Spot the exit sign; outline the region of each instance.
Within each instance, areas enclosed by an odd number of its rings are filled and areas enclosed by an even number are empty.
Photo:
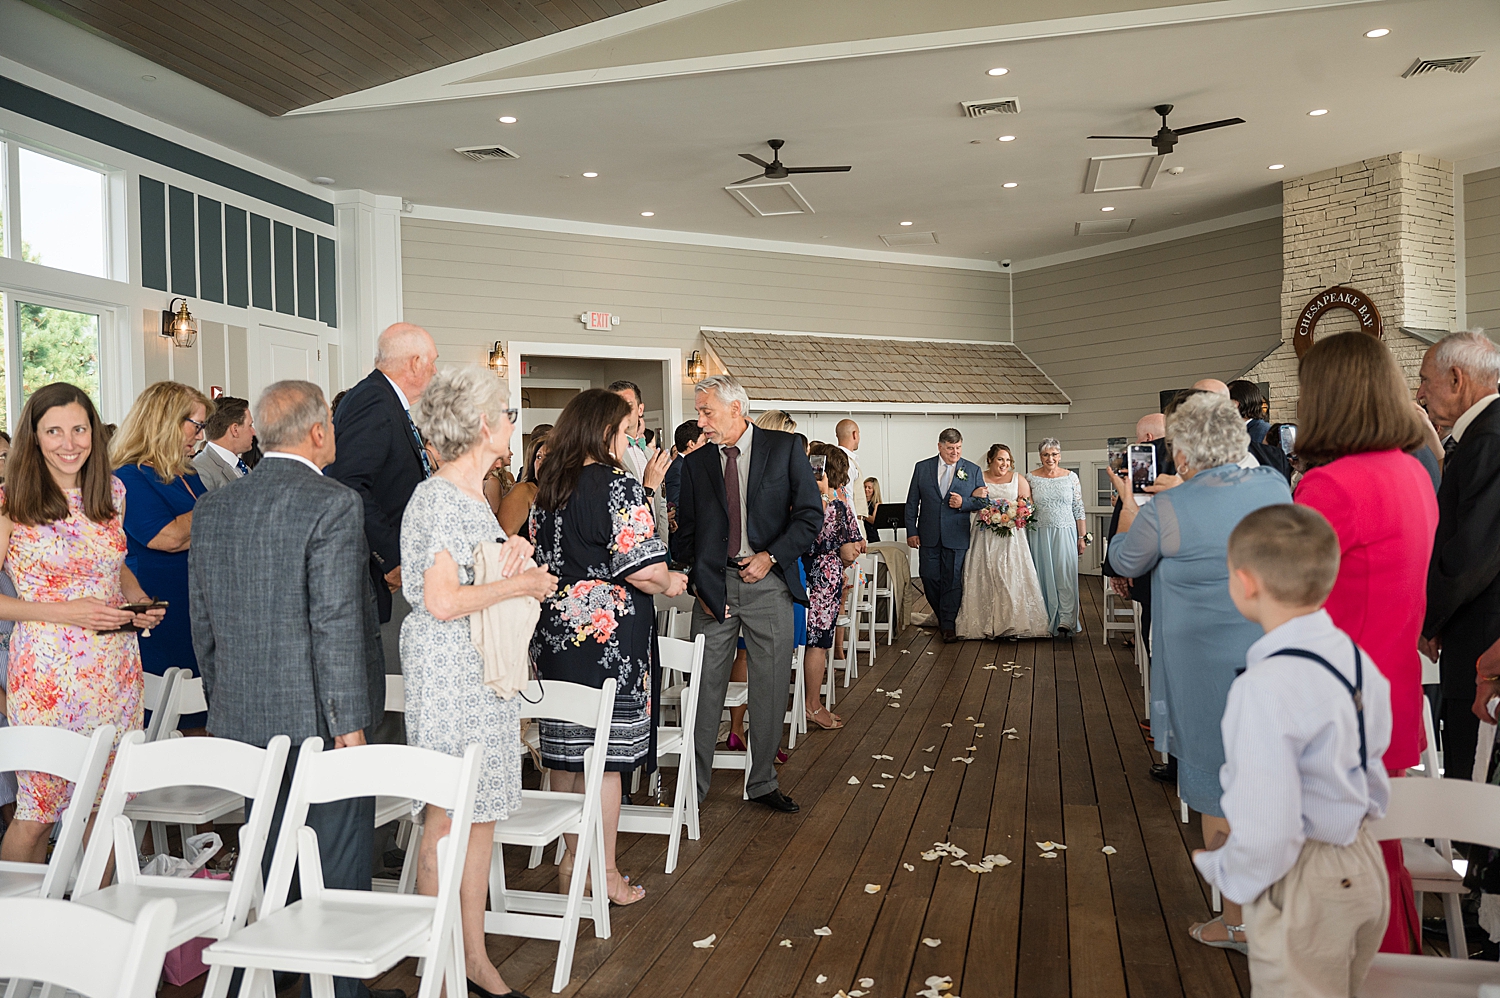
[[[607,331],[621,322],[619,317],[606,312],[589,311],[581,314],[580,318],[589,330]]]

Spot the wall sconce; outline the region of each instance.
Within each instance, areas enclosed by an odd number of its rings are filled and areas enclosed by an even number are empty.
[[[696,383],[704,378],[706,374],[706,365],[700,351],[693,350],[687,362],[686,371],[689,380]]]
[[[180,306],[175,313],[170,304],[168,309],[162,311],[162,320],[161,335],[172,338],[176,346],[186,348],[194,346],[198,330],[198,321],[188,310],[186,298],[173,299],[173,303],[180,302]]]
[[[502,341],[495,341],[493,347],[488,356],[488,365],[499,377],[504,378],[508,376],[508,365]]]

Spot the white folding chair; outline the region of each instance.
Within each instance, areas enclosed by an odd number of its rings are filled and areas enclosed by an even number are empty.
[[[186,671],[172,666],[159,676],[151,673],[143,673],[144,696],[143,703],[151,712],[152,716],[145,730],[146,741],[151,742],[158,740],[166,729],[164,723],[176,693],[176,683],[179,676]],[[171,730],[175,730],[180,714],[172,718]]]
[[[175,910],[166,945],[171,948],[198,937],[221,939],[245,924],[250,910],[260,902],[262,859],[291,740],[283,734],[273,738],[265,749],[228,739],[166,739],[147,744],[142,732],[132,732],[121,742],[96,822],[97,833],[89,843],[72,900],[128,921],[138,920],[152,904],[163,899],[172,901]],[[142,875],[131,821],[123,815],[127,795],[175,785],[215,787],[258,802],[240,831],[238,861],[231,881]],[[217,994],[223,967],[211,967],[204,994]],[[119,882],[109,885],[102,883],[112,848]]]
[[[853,574],[853,584],[849,612],[840,614],[837,618],[835,628],[844,628],[844,658],[836,660],[830,656],[828,663],[828,672],[832,672],[835,668],[842,670],[844,674],[843,684],[846,689],[853,679],[858,679],[859,609],[863,595],[863,573],[856,570]]]
[[[865,557],[871,565],[870,576],[870,589],[876,610],[871,619],[873,642],[875,626],[886,634],[888,646],[893,643],[896,627],[896,607],[893,577],[884,555],[878,551],[871,551]],[[878,609],[883,602],[887,607],[886,621],[878,623]]]
[[[686,611],[674,606],[668,606],[658,613],[658,639],[674,639],[691,642],[693,638],[691,631],[691,611]],[[687,684],[687,678],[685,674],[673,668],[664,661],[662,665],[663,676],[660,701],[663,709],[674,711],[680,722],[682,705],[682,693]]]
[[[265,895],[257,920],[207,948],[202,959],[213,968],[247,970],[241,994],[253,998],[274,998],[273,970],[310,974],[313,993],[321,998],[333,996],[332,977],[371,979],[409,956],[421,959],[425,968],[418,998],[435,998],[446,984],[448,996],[467,993],[459,901],[459,891],[476,796],[482,747],[470,744],[461,758],[403,745],[369,745],[324,752],[321,739],[313,737],[302,744],[279,833]],[[309,805],[350,798],[385,795],[415,799],[453,811],[451,830],[437,846],[437,897],[324,888],[317,833],[304,825]],[[288,906],[286,901],[294,865],[299,875],[302,898]],[[206,998],[223,998],[223,994],[205,993]]]
[[[56,899],[16,898],[0,900],[0,977],[18,981],[40,981],[92,998],[154,998],[167,949],[175,904],[168,899],[146,904],[132,922],[87,907]]]
[[[864,642],[859,636],[863,631],[868,630],[868,643],[864,645],[868,652],[868,666],[874,668],[877,651],[877,596],[879,555],[866,554],[859,557],[854,564],[856,587],[851,597],[850,612],[853,633],[856,639],[856,652]]]
[[[0,861],[0,898],[27,897],[61,899],[67,890],[113,743],[115,727],[104,724],[87,736],[61,728],[33,726],[0,727],[0,771],[25,770],[45,773],[73,782],[72,797],[62,817],[49,862],[42,864],[17,861]],[[13,942],[0,933],[5,948]]]
[[[807,731],[805,676],[805,645],[794,647],[791,682],[791,706],[785,715],[784,721],[789,727],[789,749],[796,749],[799,734],[805,735]]]
[[[183,843],[197,832],[197,827],[234,814],[244,807],[243,795],[211,787],[181,786],[165,786],[140,795],[125,805],[124,815],[139,825],[148,822],[152,831],[154,850],[160,854],[168,851],[167,829],[172,823],[178,826]],[[157,740],[178,738],[177,726],[182,714],[202,713],[208,709],[201,677],[194,677],[184,668],[169,685],[171,695],[160,710],[153,714],[152,728],[157,730]],[[138,827],[136,838],[137,846],[143,839],[143,828]]]
[[[675,727],[659,727],[657,734],[657,759],[659,768],[665,758],[676,758],[677,776],[673,807],[669,809],[652,805],[622,805],[618,830],[623,832],[668,835],[669,840],[665,872],[671,875],[677,866],[682,831],[686,829],[689,839],[699,839],[699,820],[696,784],[696,763],[693,734],[697,707],[696,690],[701,679],[705,637],[699,634],[691,643],[664,637],[659,640],[663,668],[684,672],[688,677],[686,692],[683,696],[681,723]]]
[[[378,877],[372,879],[372,889],[410,894],[415,890],[416,868],[416,850],[413,846],[413,803],[411,799],[393,796],[381,796],[376,798],[374,826],[378,828],[392,821],[399,822],[395,844],[405,852],[400,878],[396,881]],[[404,675],[386,675],[385,711],[405,714]]]
[[[1136,629],[1136,604],[1129,600],[1122,600],[1116,596],[1111,586],[1109,577],[1102,577],[1103,591],[1103,624],[1102,644],[1107,645],[1111,634],[1118,632],[1134,633]],[[1101,554],[1101,563],[1107,556],[1107,539]]]
[[[523,806],[495,825],[490,884],[490,908],[485,917],[486,933],[560,941],[552,991],[561,991],[569,981],[580,918],[591,918],[597,938],[608,938],[610,934],[602,823],[602,785],[615,697],[616,680],[606,679],[602,689],[562,682],[533,680],[522,694],[522,718],[554,719],[595,729],[594,745],[584,753],[585,792],[581,795],[547,790],[523,790]],[[508,844],[543,848],[566,833],[579,836],[569,894],[512,890],[506,884],[502,845]],[[583,897],[586,884],[591,890],[591,897]]]
[[[1455,869],[1453,851],[1449,839],[1435,839],[1433,846],[1418,838],[1402,838],[1403,863],[1412,878],[1417,912],[1423,911],[1423,893],[1439,893],[1442,897],[1451,955],[1460,959],[1467,959],[1467,947],[1460,900],[1468,894],[1463,875]],[[1442,778],[1437,757],[1435,731],[1428,699],[1423,695],[1422,700],[1426,746],[1421,755],[1421,770],[1408,770],[1408,778]]]

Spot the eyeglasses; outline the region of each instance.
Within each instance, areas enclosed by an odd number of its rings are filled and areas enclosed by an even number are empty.
[[[519,409],[513,408],[510,408],[502,410],[507,419],[513,424],[518,423]]]
[[[190,417],[185,417],[184,421],[188,422],[194,425],[198,434],[204,433],[206,429],[206,422],[201,422]]]

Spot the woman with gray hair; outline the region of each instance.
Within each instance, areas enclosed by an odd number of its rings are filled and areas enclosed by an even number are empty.
[[[400,652],[406,695],[406,725],[409,744],[457,756],[476,743],[485,747],[460,895],[466,968],[471,993],[504,995],[511,992],[485,951],[484,915],[495,823],[521,806],[519,697],[503,700],[483,683],[483,658],[471,639],[469,616],[502,601],[523,595],[542,600],[554,593],[557,581],[544,567],[521,569],[534,550],[525,538],[505,538],[482,488],[486,475],[497,460],[509,459],[516,410],[508,409],[506,383],[476,365],[439,372],[411,408],[411,418],[441,460],[441,470],[417,486],[402,516],[401,543],[404,594],[412,608],[401,627]],[[451,820],[444,808],[426,805],[417,876],[419,894],[437,894],[437,842],[447,834]],[[483,542],[502,540],[506,547],[502,581],[474,585],[476,549]]]
[[[1138,506],[1127,481],[1110,471],[1112,484],[1124,500],[1117,533],[1110,546],[1110,564],[1121,576],[1139,578],[1151,572],[1153,596],[1151,714],[1154,747],[1176,758],[1180,799],[1201,815],[1205,843],[1230,830],[1220,805],[1219,771],[1225,760],[1220,725],[1230,687],[1262,629],[1239,614],[1229,596],[1227,560],[1228,536],[1245,516],[1261,507],[1292,502],[1289,486],[1280,471],[1270,467],[1241,468],[1250,441],[1245,422],[1231,398],[1202,391],[1183,400],[1167,419],[1167,436],[1179,474],[1169,486],[1152,486],[1153,500]],[[1247,952],[1240,906],[1224,899],[1224,915],[1189,928],[1193,939],[1211,946]]]
[[[1029,535],[1030,551],[1048,616],[1048,634],[1070,636],[1082,630],[1078,584],[1078,562],[1085,549],[1086,532],[1081,484],[1076,473],[1061,467],[1060,441],[1048,436],[1038,446],[1040,466],[1026,476],[1035,512]]]

